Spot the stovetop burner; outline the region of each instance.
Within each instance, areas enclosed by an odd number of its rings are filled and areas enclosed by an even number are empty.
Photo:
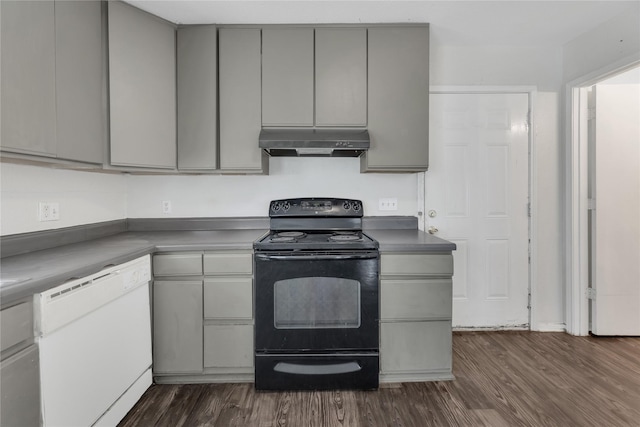
[[[279,232],[275,234],[274,238],[290,238],[295,239],[302,238],[306,236],[306,233],[305,233],[301,231],[282,231],[284,232]]]
[[[378,243],[362,232],[362,219],[363,213],[362,202],[358,200],[329,198],[325,199],[314,198],[276,200],[271,202],[269,211],[271,232],[260,240],[254,243],[254,248],[259,251],[295,251],[370,250],[378,248]]]
[[[287,236],[280,237],[276,235],[276,236],[270,238],[270,241],[276,243],[291,243],[296,242],[296,239],[293,237],[285,237]]]
[[[329,236],[328,240],[332,241],[341,242],[363,241],[362,237],[356,234],[335,234],[330,236]]]

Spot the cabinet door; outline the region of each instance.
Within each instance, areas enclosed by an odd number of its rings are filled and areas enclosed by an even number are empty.
[[[259,29],[220,29],[219,34],[220,124],[220,170],[263,171],[264,157],[263,152],[258,146],[258,139],[261,128],[261,34]]]
[[[122,2],[108,2],[109,10],[109,47],[111,164],[116,165],[176,169],[176,85],[175,30],[172,25],[153,16]]]
[[[2,391],[0,401],[0,426],[40,426],[40,384],[38,347],[34,345],[0,362],[0,387]]]
[[[366,100],[367,92],[367,41],[366,28],[321,28],[315,30],[315,122],[317,126],[366,126],[367,120],[367,109]]]
[[[428,26],[409,27],[387,27],[369,28],[368,33],[368,128],[371,139],[371,146],[366,155],[362,157],[361,171],[425,171],[428,166],[429,45]]]
[[[178,168],[182,170],[195,169],[201,169],[212,170],[217,168],[217,96],[216,92],[217,80],[217,58],[216,54],[217,34],[215,25],[181,27],[177,33],[177,103],[178,125]]]
[[[153,289],[153,309],[154,341],[153,345],[154,373],[201,373],[203,366],[203,310],[202,281],[155,281]]]
[[[253,278],[213,278],[204,280],[204,317],[208,319],[231,320],[239,320],[237,319],[251,320],[253,316]]]
[[[225,324],[221,325],[207,325],[204,329],[204,366],[208,368],[252,368],[254,356],[253,337],[253,325],[242,325]]]
[[[50,156],[56,155],[55,66],[54,2],[49,1],[0,1],[1,13],[1,89],[0,93],[1,105],[1,142],[3,150]]]
[[[103,96],[103,87],[106,76],[106,65],[103,58],[102,23],[102,7],[100,1],[55,1],[56,80],[57,148],[57,155],[61,158],[102,164],[106,137],[105,120],[106,114]]]
[[[450,372],[452,361],[452,337],[450,321],[432,321],[428,322],[399,322],[391,323],[381,322],[380,328],[381,338],[380,344],[381,364],[381,373],[401,373]]]
[[[262,125],[267,126],[313,126],[313,96],[314,86],[313,82],[314,66],[314,28],[270,28],[262,30]]]

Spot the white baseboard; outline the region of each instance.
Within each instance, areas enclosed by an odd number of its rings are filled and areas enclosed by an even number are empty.
[[[507,331],[511,330],[516,331],[525,331],[529,330],[529,325],[506,325],[502,326],[453,326],[452,331],[462,331],[466,332],[473,331]]]
[[[507,331],[511,330],[516,331],[524,331],[528,330],[540,332],[566,332],[566,327],[565,323],[538,323],[535,327],[527,325],[515,325],[493,326],[486,327],[482,326],[476,327],[456,326],[452,327],[453,331],[463,331],[467,332],[472,331]]]
[[[546,332],[566,332],[566,324],[564,323],[538,323],[536,329],[532,328],[533,331]]]

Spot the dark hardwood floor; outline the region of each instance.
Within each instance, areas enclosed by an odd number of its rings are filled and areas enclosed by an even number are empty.
[[[454,381],[418,383],[383,384],[379,391],[273,392],[255,392],[251,384],[153,385],[121,423],[119,427],[142,426],[254,426],[258,427],[373,426],[640,426],[640,338],[609,338],[575,337],[562,333],[519,332],[455,332],[453,343],[453,359]]]

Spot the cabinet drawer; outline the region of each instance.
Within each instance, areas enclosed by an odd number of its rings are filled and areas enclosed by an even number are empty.
[[[241,253],[206,253],[204,256],[204,271],[205,275],[249,274],[252,274],[253,268],[253,256],[251,252],[245,252]]]
[[[29,302],[26,302],[4,309],[0,313],[0,352],[18,343],[34,336],[33,319],[33,304]]]
[[[432,321],[430,322],[409,322],[381,323],[381,343],[381,372],[386,373],[396,373],[419,372],[451,370],[452,344],[451,321]]]
[[[381,284],[381,320],[392,319],[396,320],[409,319],[450,319],[452,312],[452,279],[426,279],[404,280],[394,280],[382,279]]]
[[[401,253],[395,254],[387,253],[381,255],[381,275],[398,275],[403,276],[413,275],[440,276],[453,274],[453,256],[449,254],[413,254]]]
[[[253,347],[253,325],[204,325],[204,364],[205,368],[249,368],[253,367],[254,350]]]
[[[187,253],[185,254],[154,255],[153,260],[153,268],[154,276],[172,276],[195,275],[202,275],[203,270],[202,257],[202,253]]]
[[[252,302],[253,298],[252,287],[252,278],[221,278],[217,279],[208,279],[204,281],[204,317],[211,319],[252,319]]]

